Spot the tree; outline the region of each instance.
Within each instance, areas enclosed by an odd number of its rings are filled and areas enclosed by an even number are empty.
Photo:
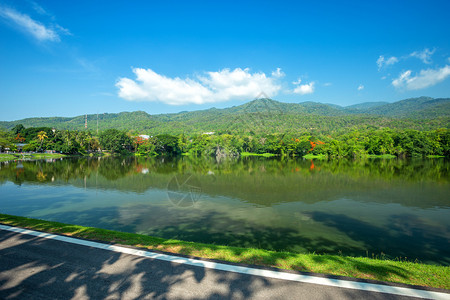
[[[18,124],[14,126],[11,130],[15,135],[22,133],[25,129],[25,128],[22,124]]]
[[[139,146],[143,144],[144,144],[145,141],[143,137],[139,136],[134,136],[132,140],[133,140],[133,143],[135,151],[136,152]]]
[[[10,132],[4,131],[0,129],[0,152],[7,148],[12,149],[14,146],[13,141],[14,143],[14,139]]]
[[[126,150],[127,148],[131,146],[131,139],[125,132],[117,130],[118,129],[108,129],[100,134],[99,137],[99,142],[103,149],[111,150],[113,152],[122,152]]]
[[[15,138],[16,141],[20,143],[24,142],[25,140],[25,138],[21,136],[21,133],[17,133],[17,136]]]
[[[181,150],[178,145],[178,137],[167,134],[164,134],[156,136],[157,143],[156,141],[156,150],[162,154],[172,155],[176,155],[181,153]]]
[[[40,131],[37,135],[38,138],[40,142],[40,145],[39,150],[43,149],[42,148],[42,144],[45,139],[48,138],[48,137],[45,131]]]

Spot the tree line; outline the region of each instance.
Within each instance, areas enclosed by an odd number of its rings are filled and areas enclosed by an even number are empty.
[[[138,156],[157,156],[161,155],[172,156],[184,155],[199,156],[237,156],[247,153],[263,154],[268,153],[281,156],[294,157],[301,157],[308,154],[334,158],[357,158],[372,155],[393,155],[397,157],[423,157],[431,155],[444,156],[450,156],[450,132],[447,128],[425,131],[384,128],[379,129],[351,130],[341,133],[307,133],[309,132],[260,134],[250,133],[233,134],[225,133],[194,134],[190,135],[184,134],[173,135],[169,134],[162,134],[151,136],[147,139],[134,132],[128,132],[116,129],[109,129],[96,134],[87,130],[58,130],[48,127],[32,127],[26,128],[20,124],[9,130],[0,130],[0,148],[3,150],[8,148],[13,151],[17,148],[17,143],[24,143],[23,151],[35,151],[54,150],[61,153],[70,154],[82,154],[106,150],[118,154],[134,154]]]

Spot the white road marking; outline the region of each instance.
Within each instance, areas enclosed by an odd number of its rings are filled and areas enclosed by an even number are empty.
[[[127,254],[177,263],[217,270],[233,272],[243,274],[307,283],[342,288],[384,293],[428,299],[443,299],[450,300],[450,294],[446,293],[409,288],[352,281],[319,277],[309,275],[305,275],[276,271],[260,269],[231,265],[200,260],[157,253],[149,251],[133,249],[119,246],[111,245],[69,237],[40,232],[15,227],[0,225],[0,229],[23,234],[49,239],[106,250]]]

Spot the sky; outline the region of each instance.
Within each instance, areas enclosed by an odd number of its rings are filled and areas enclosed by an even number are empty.
[[[31,117],[71,116],[141,110],[153,114],[229,107],[250,101],[262,94],[279,101],[296,103],[311,101],[345,106],[365,102],[383,101],[392,102],[412,97],[427,96],[435,98],[450,96],[450,1],[173,1],[68,1],[0,0],[0,120],[8,121]]]

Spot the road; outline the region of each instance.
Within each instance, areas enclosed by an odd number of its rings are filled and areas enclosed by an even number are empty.
[[[300,282],[237,273],[207,268],[117,252],[4,230],[0,230],[0,299],[416,299],[411,297]],[[440,294],[445,299],[450,299],[450,294]]]

